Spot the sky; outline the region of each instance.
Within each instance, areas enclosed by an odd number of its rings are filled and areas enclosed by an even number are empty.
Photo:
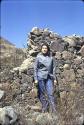
[[[73,34],[80,35],[84,36],[84,2],[81,0],[2,0],[1,3],[1,36],[3,37],[14,44],[15,44],[16,47],[21,48],[25,47],[27,43],[27,35],[31,30],[33,27],[44,28],[49,28],[51,32],[52,31],[61,35],[62,36],[71,35]]]

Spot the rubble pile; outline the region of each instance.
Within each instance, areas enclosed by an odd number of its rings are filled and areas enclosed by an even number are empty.
[[[27,44],[28,45],[27,52],[27,57],[19,67],[16,67],[11,70],[10,71],[9,83],[1,83],[0,86],[0,98],[2,101],[0,102],[0,106],[6,106],[10,104],[11,105],[16,109],[18,113],[22,115],[26,122],[21,124],[30,125],[83,125],[84,123],[84,36],[78,36],[74,34],[70,36],[61,37],[60,35],[49,30],[48,28],[44,29],[40,29],[36,27],[34,27],[28,35],[28,39]],[[41,105],[37,97],[32,94],[31,92],[34,80],[33,79],[33,70],[35,58],[38,53],[39,53],[41,46],[43,43],[47,43],[50,47],[51,53],[54,57],[58,65],[56,65],[57,69],[56,74],[58,80],[58,84],[55,86],[54,91],[54,95],[55,97],[57,114],[53,114],[45,113],[46,114],[41,113]]]

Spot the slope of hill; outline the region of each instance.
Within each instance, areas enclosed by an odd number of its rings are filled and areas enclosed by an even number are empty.
[[[25,54],[23,50],[23,49],[16,48],[14,44],[13,44],[7,40],[3,39],[5,38],[0,37],[0,44],[1,58],[1,66],[9,64],[7,65],[11,64],[9,65],[14,64],[11,66],[15,65],[13,66],[17,66],[21,64],[23,60],[24,58],[25,60]]]
[[[4,77],[0,77],[3,79],[5,76],[5,72],[7,75],[8,73],[8,71],[12,68],[16,66],[19,66],[23,61],[26,57],[26,56],[25,52],[21,49],[15,47],[15,45],[10,42],[9,41],[4,39],[5,38],[0,37],[0,61],[1,59],[0,64],[1,68],[0,66],[0,70],[2,73],[2,75],[0,74],[2,76],[4,76]]]

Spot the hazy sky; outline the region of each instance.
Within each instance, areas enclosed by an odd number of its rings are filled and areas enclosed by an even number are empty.
[[[49,27],[49,29],[63,36],[68,35],[76,34],[79,35],[83,35],[84,37],[84,2],[81,0],[2,0],[1,5],[1,36],[8,40],[16,45],[16,47],[23,47],[25,43],[26,46],[27,40],[27,33],[29,33],[34,26],[36,26],[40,28],[44,28]]]

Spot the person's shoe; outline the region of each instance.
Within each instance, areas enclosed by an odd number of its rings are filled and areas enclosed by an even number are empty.
[[[48,109],[42,108],[42,113],[44,113],[48,112]]]
[[[56,114],[57,112],[55,107],[50,106],[50,113],[52,113]]]
[[[42,106],[42,113],[48,112],[49,110],[49,103],[47,102],[45,106]]]
[[[45,109],[43,107],[42,109],[42,113],[45,113]]]

